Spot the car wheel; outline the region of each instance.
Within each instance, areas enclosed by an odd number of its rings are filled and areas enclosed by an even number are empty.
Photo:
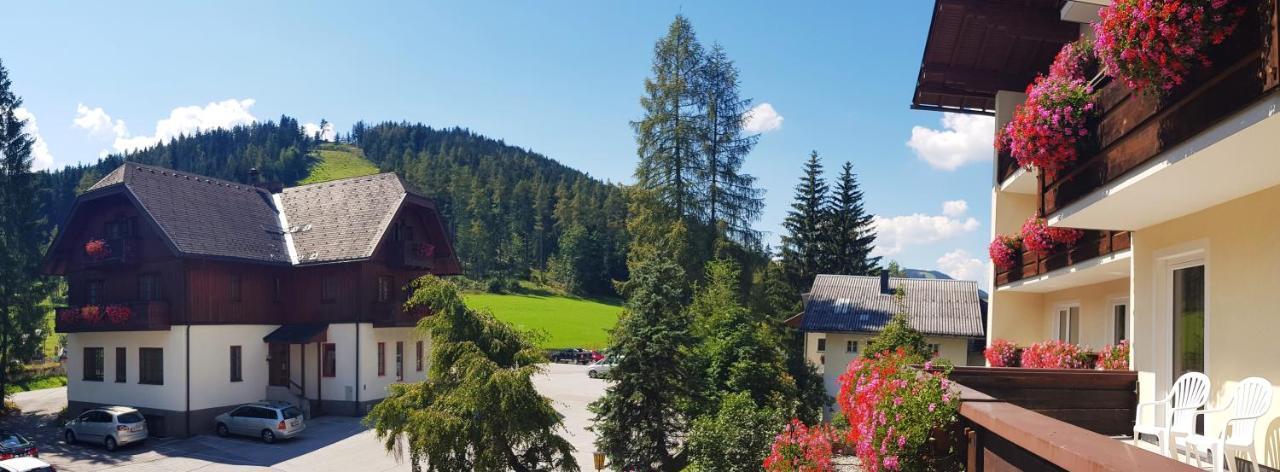
[[[114,452],[117,448],[117,443],[115,439],[109,436],[104,440],[104,445],[105,449],[109,452]]]
[[[276,438],[274,433],[270,430],[264,429],[261,434],[261,438],[263,442],[270,444],[275,442]]]
[[[70,444],[74,444],[76,441],[76,436],[73,431],[68,429],[64,433],[64,439],[66,443]]]
[[[229,435],[229,431],[227,427],[224,423],[218,423],[216,426],[216,434],[221,437],[226,437]]]
[[[588,377],[594,379],[598,378],[598,373],[594,370],[589,370],[588,373]]]

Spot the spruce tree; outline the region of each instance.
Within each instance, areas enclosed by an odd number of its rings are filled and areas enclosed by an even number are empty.
[[[829,212],[830,218],[825,253],[829,256],[828,267],[824,272],[843,275],[869,275],[876,271],[881,257],[870,256],[876,236],[872,224],[874,217],[864,210],[862,199],[863,194],[859,187],[850,162],[845,162],[837,181]]]
[[[782,238],[782,261],[789,283],[798,294],[808,292],[816,275],[828,264],[824,255],[826,230],[825,226],[828,221],[828,187],[822,175],[822,166],[817,151],[812,151],[804,169],[800,184],[796,185],[794,201],[783,225],[787,233]]]
[[[645,114],[641,120],[632,123],[636,136],[640,161],[635,172],[637,185],[644,189],[654,191],[662,204],[670,206],[680,218],[701,217],[698,206],[698,175],[703,172],[698,143],[698,100],[696,78],[702,62],[703,51],[689,22],[685,17],[677,15],[666,35],[655,44],[652,68],[653,76],[645,80],[645,95],[640,99]]]
[[[624,312],[611,334],[609,355],[618,361],[607,375],[612,381],[603,397],[589,407],[595,416],[592,429],[597,435],[596,447],[606,454],[613,470],[681,470],[688,462],[683,450],[683,440],[689,425],[688,410],[692,399],[694,374],[688,370],[688,348],[694,344],[690,318],[684,308],[685,274],[669,256],[657,255],[633,267],[628,287],[629,298]]]
[[[41,303],[52,288],[40,271],[42,247],[48,238],[43,230],[36,177],[31,170],[33,138],[24,131],[25,120],[18,118],[17,111],[22,105],[22,101],[11,89],[12,84],[4,65],[0,62],[0,392],[4,392],[9,382],[8,369],[14,361],[29,361],[36,354],[47,331],[45,320],[46,312]]]
[[[729,236],[738,242],[753,243],[759,239],[759,233],[750,226],[758,219],[763,208],[762,191],[755,187],[755,178],[741,171],[742,164],[758,140],[758,135],[744,135],[744,116],[750,108],[751,100],[739,97],[738,70],[720,45],[716,43],[706,56],[699,71],[698,90],[699,104],[703,111],[699,135],[703,159],[701,180],[703,205],[707,214],[707,221],[711,226],[724,222]]]

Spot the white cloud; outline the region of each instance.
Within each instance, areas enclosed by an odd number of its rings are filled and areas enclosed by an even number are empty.
[[[900,253],[906,246],[933,243],[951,238],[978,229],[979,222],[973,217],[964,218],[963,212],[956,213],[957,207],[956,202],[964,203],[961,201],[949,201],[944,203],[944,215],[928,215],[920,213],[901,216],[886,217],[877,215],[872,219],[876,230],[876,247],[872,254],[884,256],[891,256]],[[967,204],[962,207],[967,210]]]
[[[943,214],[946,216],[956,218],[960,217],[966,214],[968,209],[967,202],[963,200],[951,200],[943,203]]]
[[[302,125],[303,132],[307,136],[313,136],[319,131],[321,135],[321,140],[326,141],[334,141],[336,137],[336,132],[332,123],[326,122],[323,129],[317,124],[308,122]]]
[[[31,152],[33,170],[42,170],[51,168],[53,164],[53,157],[46,143],[40,134],[38,124],[35,115],[25,108],[17,108],[13,110],[15,117],[19,120],[25,120],[24,132],[33,138],[33,142]]]
[[[939,270],[957,280],[973,280],[978,282],[980,288],[984,289],[987,287],[989,270],[987,262],[981,259],[972,257],[965,249],[958,249],[945,254],[937,260],[937,266]]]
[[[764,133],[777,130],[781,128],[784,119],[773,107],[770,103],[761,103],[745,113],[745,117],[744,129],[750,133]]]
[[[203,107],[194,105],[175,108],[170,113],[169,117],[157,121],[153,135],[132,136],[124,121],[119,119],[114,120],[101,108],[90,108],[82,104],[77,106],[77,116],[73,121],[74,125],[88,131],[91,136],[113,137],[112,147],[115,152],[122,152],[139,150],[176,137],[180,135],[189,135],[200,131],[216,129],[228,129],[238,125],[249,124],[258,121],[249,110],[256,102],[252,99],[230,99],[219,102],[212,102]]]
[[[919,126],[913,127],[910,140],[905,144],[914,151],[919,158],[925,160],[932,168],[951,171],[967,163],[989,161],[993,155],[994,121],[992,117],[968,114],[944,113],[941,120],[944,129],[940,130]]]

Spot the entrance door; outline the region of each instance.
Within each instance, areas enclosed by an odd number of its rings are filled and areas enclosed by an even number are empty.
[[[1187,372],[1205,372],[1205,267],[1202,262],[1197,261],[1171,267],[1172,323],[1172,377],[1175,378]]]
[[[290,344],[271,343],[269,346],[268,360],[269,376],[269,385],[274,386],[289,386],[289,360]]]

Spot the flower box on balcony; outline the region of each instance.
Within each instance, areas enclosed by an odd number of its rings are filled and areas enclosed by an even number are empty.
[[[60,333],[87,332],[168,330],[170,326],[169,307],[167,302],[159,301],[145,301],[129,303],[114,303],[56,308],[55,330]]]
[[[126,265],[136,263],[137,259],[135,240],[128,238],[116,238],[114,239],[93,239],[86,242],[84,250],[84,264],[88,267],[97,267],[115,265]]]
[[[435,246],[425,241],[402,241],[396,248],[393,255],[394,262],[403,267],[408,269],[429,270],[433,267],[435,252]]]

